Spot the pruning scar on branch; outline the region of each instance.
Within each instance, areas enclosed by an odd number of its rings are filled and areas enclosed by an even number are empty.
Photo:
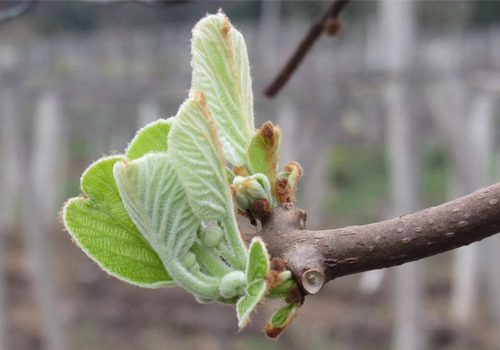
[[[282,88],[300,64],[313,45],[323,33],[333,36],[341,30],[341,23],[339,19],[339,16],[351,0],[336,0],[326,11],[317,22],[312,25],[304,38],[299,45],[295,52],[275,79],[265,90],[264,94],[270,98],[274,97]]]
[[[469,195],[447,203],[389,220],[362,226],[354,226],[337,229],[318,231],[305,230],[305,211],[297,208],[292,203],[285,203],[275,208],[262,222],[263,227],[260,234],[266,245],[271,256],[283,258],[306,294],[316,294],[326,282],[339,277],[371,270],[392,267],[431,256],[473,243],[500,232],[500,183],[477,191]]]

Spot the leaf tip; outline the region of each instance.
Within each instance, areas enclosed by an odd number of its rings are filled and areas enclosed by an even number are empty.
[[[295,161],[291,161],[284,165],[284,170],[291,173],[295,172],[297,173],[296,177],[299,178],[303,175],[303,170],[299,163]]]
[[[272,148],[277,138],[278,140],[281,135],[281,129],[279,126],[275,126],[271,121],[266,121],[261,127],[260,132],[263,136],[267,144],[268,143]]]
[[[193,88],[190,92],[190,97],[198,104],[202,107],[205,108],[207,104],[207,101],[204,92],[200,90],[194,89]]]

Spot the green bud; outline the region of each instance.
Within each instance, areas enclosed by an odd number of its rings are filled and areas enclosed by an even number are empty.
[[[223,237],[223,232],[221,228],[217,226],[213,226],[206,229],[203,234],[202,239],[204,245],[211,248],[218,246],[221,241],[222,241]]]
[[[246,212],[246,210],[250,208],[250,202],[246,196],[238,192],[236,192],[235,197],[234,195],[236,206],[237,204],[238,208],[244,212]]]
[[[194,253],[190,251],[189,251],[183,259],[182,261],[182,265],[186,268],[191,268],[196,262],[196,257]]]
[[[239,176],[235,177],[233,184],[236,191],[235,198],[236,203],[239,208],[244,211],[250,208],[253,203],[257,200],[262,198],[266,199],[271,203],[272,199],[271,192],[271,187],[269,181],[265,175],[261,174],[257,174],[247,177],[243,177]]]
[[[244,272],[240,271],[234,271],[227,274],[221,279],[220,286],[220,293],[222,297],[227,298],[231,298],[237,295],[243,295],[245,289],[246,283],[246,276]],[[240,294],[242,290],[243,294]]]

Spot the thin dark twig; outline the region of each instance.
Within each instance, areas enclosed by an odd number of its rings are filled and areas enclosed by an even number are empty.
[[[286,83],[290,77],[297,68],[303,59],[320,36],[325,30],[325,25],[328,21],[337,20],[340,14],[351,0],[336,0],[327,10],[317,22],[312,25],[307,34],[287,63],[275,79],[266,89],[264,93],[268,97],[274,97]]]
[[[6,9],[0,11],[0,23],[3,23],[9,20],[28,12],[35,4],[36,0],[22,0],[24,1],[20,1],[17,5],[9,7]]]

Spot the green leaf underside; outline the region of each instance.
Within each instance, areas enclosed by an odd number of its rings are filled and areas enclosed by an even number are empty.
[[[226,158],[234,165],[238,166],[243,165],[247,162],[246,150],[249,142],[254,132],[253,97],[247,50],[243,35],[233,28],[225,15],[219,12],[219,14],[206,16],[193,28],[192,51],[192,88],[205,92],[210,111],[216,116],[215,122]]]
[[[247,284],[245,295],[237,302],[237,314],[239,322],[238,324],[240,328],[244,327],[248,321],[250,314],[264,296],[267,289],[267,285],[264,278],[269,270],[269,258],[263,241],[257,237],[252,240],[250,247],[246,272]]]
[[[142,236],[128,215],[120,196],[113,177],[113,165],[124,158],[121,156],[114,156],[100,159],[89,167],[83,175],[81,181],[82,189],[89,198],[81,197],[74,198],[68,201],[64,208],[63,215],[63,220],[69,232],[79,246],[106,271],[112,275],[127,282],[141,286],[153,288],[176,285],[166,270],[157,254]]]
[[[258,304],[264,296],[267,288],[266,282],[263,280],[259,280],[254,282],[247,287],[247,293],[238,301],[237,305],[237,309],[238,325],[240,329],[246,326],[249,319],[249,315]]]
[[[254,281],[261,280],[265,277],[269,270],[269,259],[267,251],[264,242],[258,237],[253,239],[249,251],[249,255],[247,267],[246,271],[247,281],[248,285],[252,284]]]
[[[207,275],[198,270],[192,270],[184,267],[182,261],[196,240],[196,231],[200,223],[199,219],[194,215],[186,197],[186,194],[174,168],[170,156],[166,154],[156,153],[145,156],[137,160],[118,162],[114,167],[114,175],[126,209],[139,230],[161,257],[163,263],[176,282],[192,293],[204,298],[219,298],[219,278]]]
[[[280,154],[280,140],[281,134],[278,127],[274,127],[273,133],[271,138],[266,138],[261,132],[257,132],[251,140],[248,150],[249,163],[253,173],[261,173],[267,176],[271,184],[274,184],[278,171],[278,166]],[[274,195],[274,188],[273,193]]]
[[[180,108],[169,134],[169,153],[172,157],[173,162],[186,191],[189,202],[195,215],[202,220],[221,220],[225,229],[225,238],[228,243],[229,254],[233,258],[231,262],[236,264],[233,268],[243,270],[246,264],[246,249],[240,236],[234,213],[232,198],[227,180],[226,172],[220,146],[214,126],[212,117],[205,104],[206,103],[203,93],[196,91],[192,91],[189,98]]]
[[[277,327],[282,326],[286,324],[289,318],[289,313],[295,308],[294,304],[289,304],[279,309],[275,312],[271,318],[270,322],[272,326]]]
[[[148,153],[157,152],[167,152],[167,138],[170,128],[172,118],[167,120],[161,119],[151,123],[139,130],[134,138],[129,145],[126,151],[127,158],[132,159],[137,159]]]

